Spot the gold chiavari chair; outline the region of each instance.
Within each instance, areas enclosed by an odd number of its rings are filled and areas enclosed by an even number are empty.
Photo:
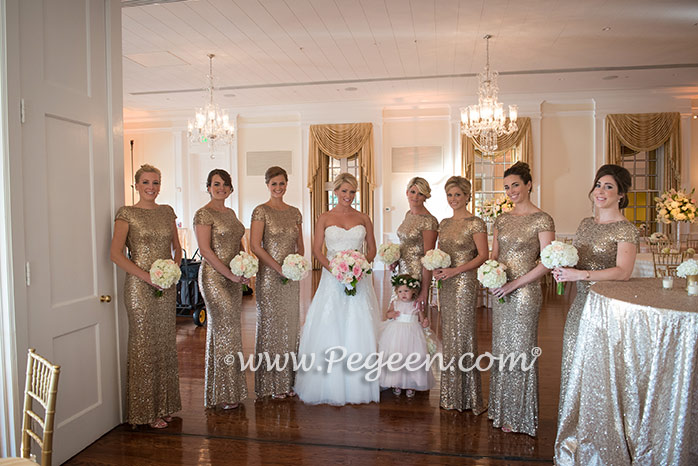
[[[55,410],[60,366],[54,365],[36,353],[34,349],[29,349],[28,355],[23,414],[21,449],[21,458],[0,459],[0,465],[32,465],[36,466],[36,462],[32,460],[31,447],[33,442],[37,444],[41,450],[41,465],[51,466]],[[35,411],[34,400],[42,407],[43,416]]]
[[[651,252],[654,253],[661,253],[661,251],[667,248],[671,249],[672,245],[670,241],[666,240],[661,240],[659,241],[654,243],[650,243],[649,246]]]
[[[676,269],[684,259],[686,255],[685,253],[677,252],[664,253],[658,252],[652,252],[655,275],[656,277],[660,278],[664,276],[676,276]]]
[[[686,246],[687,250],[689,248],[695,249],[693,250],[698,251],[698,238],[687,238],[686,241]]]

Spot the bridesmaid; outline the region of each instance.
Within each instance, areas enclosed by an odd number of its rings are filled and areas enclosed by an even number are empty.
[[[446,183],[445,188],[448,202],[453,210],[453,216],[441,221],[438,232],[439,248],[451,256],[452,267],[434,270],[434,278],[443,280],[440,298],[441,307],[443,355],[444,361],[458,361],[466,352],[477,356],[476,321],[477,279],[475,270],[488,259],[487,229],[484,221],[467,210],[471,194],[471,184],[465,177],[453,176]],[[477,415],[485,410],[482,398],[480,372],[476,370],[466,372],[457,370],[453,372],[445,371],[441,373],[441,385],[440,406],[445,409],[455,409],[461,411],[471,409]],[[471,366],[475,361],[463,360],[464,365]]]
[[[434,249],[438,233],[438,220],[425,208],[424,203],[431,195],[431,189],[427,181],[420,177],[415,177],[408,182],[406,194],[409,204],[409,209],[397,231],[400,243],[399,273],[411,275],[421,281],[421,290],[416,300],[423,318],[431,283],[432,272],[424,268],[421,263],[421,259],[428,250]]]
[[[558,282],[577,281],[577,295],[567,315],[564,333],[562,359],[560,398],[561,402],[565,394],[582,312],[592,282],[611,280],[628,280],[632,273],[636,257],[636,249],[639,233],[636,227],[626,219],[621,210],[628,205],[627,194],[631,187],[631,176],[627,169],[617,165],[603,165],[597,172],[589,195],[594,205],[594,216],[583,219],[577,229],[574,244],[578,251],[579,259],[576,268],[555,268],[553,274]]]
[[[252,251],[260,261],[256,284],[257,320],[255,354],[258,356],[266,353],[273,359],[275,355],[279,355],[282,362],[284,357],[292,352],[297,352],[298,346],[300,303],[300,282],[289,281],[283,285],[282,263],[285,257],[291,254],[304,254],[301,213],[297,208],[284,203],[283,198],[287,188],[288,179],[287,172],[279,166],[269,167],[265,174],[265,182],[270,193],[270,198],[267,202],[256,207],[252,214],[250,242]],[[288,364],[285,370],[268,371],[264,362],[255,373],[255,390],[257,397],[271,396],[278,399],[296,395],[292,390],[295,380],[292,364]]]
[[[181,249],[177,233],[174,210],[169,205],[158,205],[155,201],[160,191],[161,173],[156,167],[145,164],[135,173],[135,188],[139,195],[139,200],[135,205],[121,207],[115,216],[114,234],[110,250],[111,260],[126,273],[125,288],[125,302],[129,324],[127,376],[127,422],[133,425],[148,424],[153,428],[165,428],[172,419],[171,414],[181,409],[176,341],[176,287],[167,288],[160,297],[156,297],[155,292],[157,288],[151,281],[149,271],[152,264],[158,259],[173,259],[178,264],[181,259]],[[130,253],[130,259],[123,253],[126,245]]]
[[[497,217],[494,227],[492,258],[505,265],[508,281],[504,286],[491,290],[496,298],[505,298],[504,305],[495,300],[492,319],[492,354],[518,356],[522,354],[531,362],[533,348],[537,345],[538,318],[542,302],[542,295],[539,280],[548,271],[538,260],[542,249],[552,242],[555,236],[553,219],[534,205],[530,199],[532,180],[528,163],[518,162],[504,172],[504,187],[507,195],[515,205],[514,209]],[[537,362],[530,371],[515,370],[492,370],[491,375],[488,417],[494,421],[494,426],[506,432],[521,432],[535,437],[538,424],[538,395]]]
[[[208,175],[206,186],[211,198],[209,202],[195,213],[193,222],[199,248],[203,260],[198,279],[208,314],[207,318],[205,388],[204,406],[210,408],[235,409],[247,395],[246,379],[239,363],[230,363],[230,357],[234,362],[239,362],[238,353],[242,352],[241,317],[242,284],[249,282],[242,277],[233,274],[228,265],[241,249],[241,240],[245,232],[244,226],[237,218],[233,210],[225,206],[225,202],[233,190],[231,176],[223,169],[214,169]]]

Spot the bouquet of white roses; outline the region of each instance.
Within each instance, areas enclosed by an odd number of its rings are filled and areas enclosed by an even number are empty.
[[[677,269],[677,276],[684,278],[691,275],[698,275],[698,262],[694,259],[687,259],[680,264]]]
[[[660,242],[661,241],[666,241],[668,240],[667,236],[663,233],[659,232],[655,232],[650,235],[649,240],[650,244],[656,244]]]
[[[345,286],[345,293],[350,296],[356,295],[356,287],[359,281],[366,275],[371,273],[371,265],[361,253],[355,250],[346,250],[337,253],[330,262],[331,273]]]
[[[302,256],[298,254],[289,254],[284,260],[282,266],[282,272],[284,276],[283,283],[286,284],[289,280],[296,281],[302,280],[307,274],[310,268],[309,262]]]
[[[230,268],[233,273],[234,274],[248,279],[254,276],[258,270],[258,259],[252,255],[244,251],[240,251],[230,262]]]
[[[425,252],[425,256],[421,258],[421,262],[426,269],[431,271],[432,270],[449,267],[451,264],[451,259],[449,255],[443,251],[437,248]],[[437,289],[442,287],[441,280],[437,280]]]
[[[682,190],[671,189],[665,192],[659,197],[655,197],[657,216],[657,220],[663,223],[668,224],[674,221],[680,222],[682,221],[692,223],[696,220],[696,201],[690,197],[695,192],[694,188],[688,195]]]
[[[390,265],[399,260],[400,256],[400,245],[387,242],[388,243],[381,244],[377,252],[377,256],[380,260],[386,264]]]
[[[509,212],[514,208],[514,204],[512,202],[507,196],[496,199],[492,199],[484,202],[482,206],[479,209],[479,216],[488,219],[494,219],[504,212]]]
[[[161,288],[166,289],[177,283],[181,276],[181,268],[171,259],[157,259],[151,266],[149,273],[152,283]],[[163,291],[159,289],[155,291],[155,295],[159,297],[163,295]]]
[[[579,259],[577,250],[573,245],[558,241],[553,241],[541,251],[541,261],[544,266],[549,269],[557,267],[574,267],[577,263]],[[557,282],[557,294],[560,295],[564,294],[564,282]]]
[[[477,280],[486,288],[498,288],[507,283],[506,266],[494,260],[487,260],[477,269]],[[499,303],[504,303],[504,298],[499,298]]]

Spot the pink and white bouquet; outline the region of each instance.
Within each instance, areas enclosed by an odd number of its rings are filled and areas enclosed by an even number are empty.
[[[152,283],[161,288],[155,291],[155,295],[159,297],[163,295],[162,289],[167,289],[179,281],[181,274],[181,268],[171,259],[157,259],[151,266],[149,273]]]
[[[400,256],[400,245],[387,242],[388,243],[381,244],[377,252],[377,256],[380,260],[386,264],[390,265],[399,260]]]
[[[355,250],[345,250],[337,253],[330,262],[331,273],[345,286],[345,293],[350,296],[356,295],[356,287],[359,281],[367,275],[371,273],[371,265],[361,253]]]
[[[649,243],[652,244],[656,244],[660,242],[661,241],[668,241],[667,237],[664,233],[660,232],[655,232],[650,235],[649,239]]]
[[[421,258],[422,265],[428,270],[434,270],[451,266],[451,259],[449,255],[443,251],[437,248],[425,252],[425,256]],[[437,280],[437,288],[441,288],[441,280]]]
[[[578,251],[573,245],[558,241],[553,241],[541,251],[541,262],[546,268],[551,269],[558,267],[574,267],[579,261]],[[557,282],[557,294],[560,295],[564,294],[564,282]]]
[[[284,260],[282,266],[282,272],[284,276],[283,283],[286,284],[289,280],[294,281],[299,281],[306,277],[307,274],[310,269],[310,263],[302,256],[298,254],[289,254]]]
[[[506,268],[507,267],[495,260],[487,260],[477,269],[477,280],[486,288],[498,288],[507,283]],[[499,303],[504,303],[504,298],[499,298]]]
[[[682,190],[671,189],[665,192],[659,197],[655,197],[657,216],[657,220],[665,224],[669,224],[673,221],[694,223],[696,216],[696,212],[697,208],[695,199],[691,198],[695,190],[694,188],[689,194]]]
[[[503,213],[511,211],[514,207],[513,202],[507,197],[506,196],[496,199],[492,199],[485,201],[479,209],[479,213],[480,217],[490,220],[494,219]]]
[[[230,268],[233,274],[249,279],[257,273],[259,263],[256,257],[244,251],[240,251],[230,262]]]

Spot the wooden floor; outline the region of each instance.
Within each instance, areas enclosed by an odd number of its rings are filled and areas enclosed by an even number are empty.
[[[572,296],[557,296],[543,288],[545,297],[539,325],[539,345],[542,349],[539,365],[539,432],[536,438],[521,434],[508,434],[493,428],[485,413],[478,416],[439,409],[438,385],[429,392],[421,392],[412,400],[394,396],[390,390],[382,391],[380,404],[338,407],[305,405],[296,398],[284,400],[254,399],[253,373],[248,374],[248,391],[252,394],[238,409],[227,411],[203,409],[203,396],[205,329],[196,327],[190,318],[178,317],[177,328],[181,392],[183,408],[168,428],[160,430],[142,427],[134,431],[127,425],[118,426],[66,463],[72,465],[176,465],[221,464],[336,464],[387,465],[391,464],[506,465],[552,464],[559,391],[561,344],[565,316]],[[254,296],[243,298],[243,340],[245,353],[251,353],[254,345],[255,315]],[[478,335],[480,353],[491,349],[491,310],[479,308]],[[389,277],[379,271],[372,276],[380,300],[386,306],[390,295]],[[307,308],[317,276],[304,282],[301,300],[303,309]],[[486,372],[483,376],[483,392],[486,398],[489,376]]]

